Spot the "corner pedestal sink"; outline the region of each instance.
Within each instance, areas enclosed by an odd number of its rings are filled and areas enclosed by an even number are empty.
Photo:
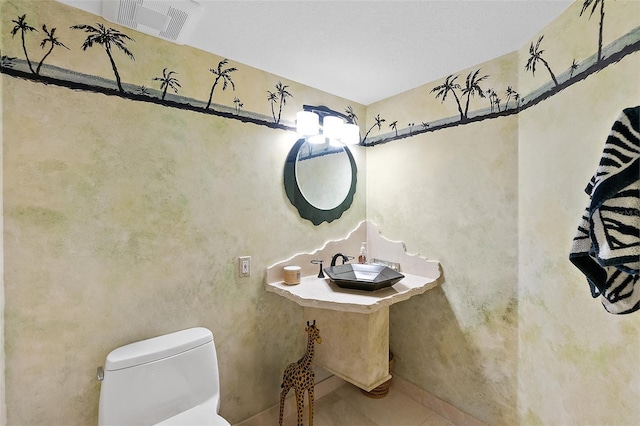
[[[324,271],[331,280],[337,285],[342,288],[353,289],[368,291],[373,291],[392,286],[404,278],[404,275],[397,272],[387,266],[366,264],[342,264],[344,265],[332,266],[324,269]]]
[[[273,265],[267,269],[266,290],[282,296],[303,307],[304,321],[316,321],[322,336],[322,344],[316,346],[316,357],[314,362],[319,366],[366,391],[370,391],[389,379],[389,306],[423,293],[439,285],[441,273],[439,262],[408,254],[403,243],[392,242],[383,238],[374,224],[364,221],[346,239],[327,242],[323,248],[311,253],[301,253]],[[402,275],[385,266],[348,264],[324,268],[326,278],[318,278],[318,267],[311,260],[322,259],[329,261],[336,253],[357,254],[363,240],[368,242],[370,256],[401,265]],[[293,265],[301,266],[301,278],[299,285],[286,285],[283,281],[283,267]]]

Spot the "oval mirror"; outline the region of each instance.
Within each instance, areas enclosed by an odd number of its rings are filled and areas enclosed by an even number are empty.
[[[290,201],[298,210],[300,216],[311,221],[316,225],[325,221],[330,222],[338,218],[351,206],[355,194],[357,179],[357,169],[352,155],[346,146],[332,146],[328,144],[310,144],[304,139],[299,139],[290,151],[285,163],[284,176],[285,190]]]

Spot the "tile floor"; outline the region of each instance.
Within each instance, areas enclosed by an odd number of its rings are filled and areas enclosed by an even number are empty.
[[[359,389],[350,384],[346,384],[315,401],[313,426],[454,426],[449,421],[396,390],[391,386],[389,393],[386,397],[378,399],[370,398],[361,393]],[[297,426],[297,415],[294,413],[284,419],[284,426]],[[304,424],[308,425],[308,407],[305,406]]]

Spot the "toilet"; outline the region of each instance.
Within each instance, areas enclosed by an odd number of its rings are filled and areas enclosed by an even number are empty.
[[[211,331],[200,326],[129,344],[113,350],[108,354],[104,368],[98,368],[98,379],[102,381],[100,393],[98,426],[131,426],[135,425],[190,426],[227,426],[231,424],[219,415],[220,397],[219,375],[216,351]]]

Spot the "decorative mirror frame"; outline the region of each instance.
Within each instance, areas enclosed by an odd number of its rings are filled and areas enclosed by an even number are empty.
[[[301,217],[311,221],[315,226],[319,225],[323,222],[331,222],[340,217],[345,211],[349,209],[353,201],[356,190],[357,180],[357,170],[354,158],[347,146],[343,147],[349,159],[352,175],[351,185],[347,195],[343,201],[333,209],[327,210],[320,209],[312,205],[304,196],[298,184],[296,173],[296,163],[299,151],[305,142],[304,138],[297,141],[291,149],[285,161],[284,174],[284,185],[287,196],[293,206],[296,207]]]

